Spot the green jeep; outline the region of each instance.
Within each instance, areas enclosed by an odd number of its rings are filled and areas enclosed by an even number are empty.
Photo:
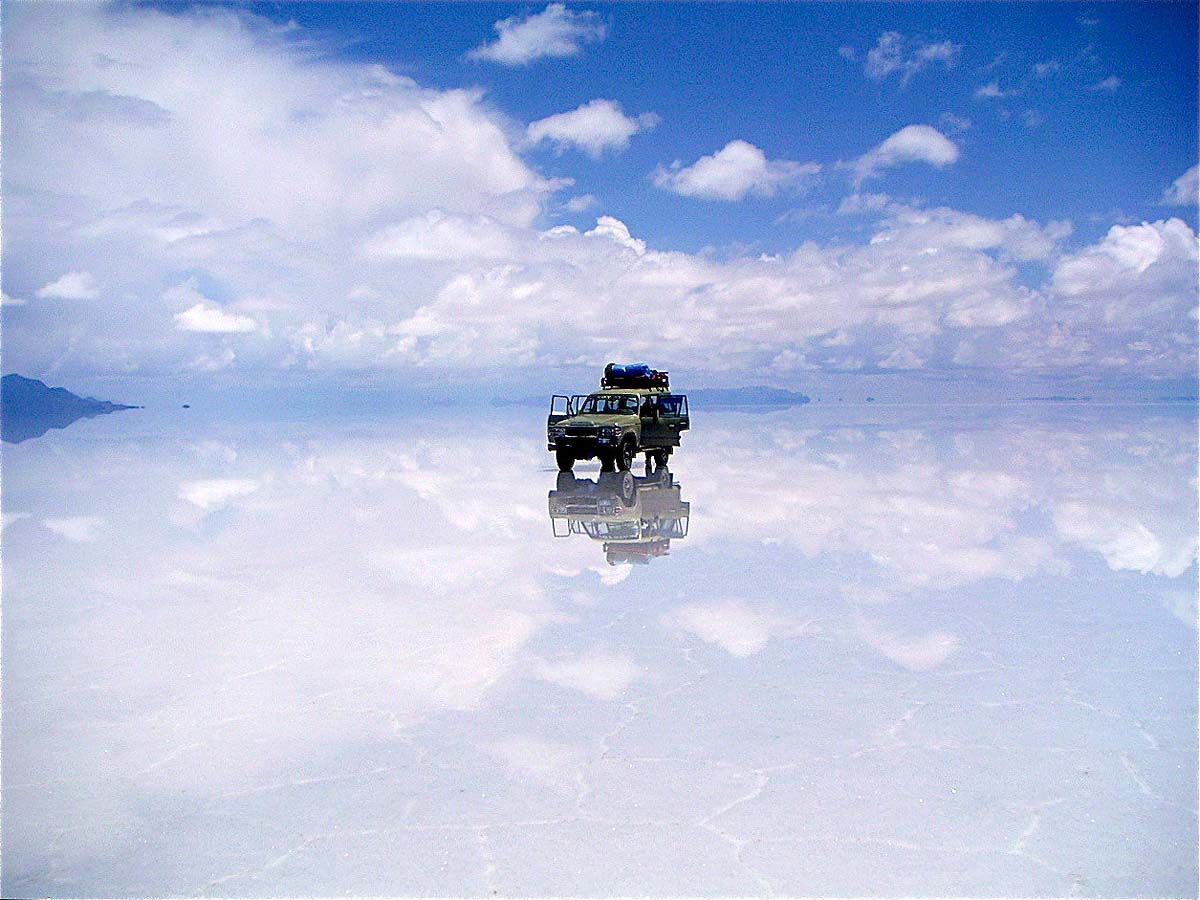
[[[645,453],[647,470],[652,464],[664,467],[674,448],[680,446],[680,433],[690,427],[686,395],[670,393],[667,373],[654,371],[645,366],[619,366],[610,363],[606,368],[600,391],[587,395],[554,395],[547,423],[548,450],[555,453],[560,472],[570,472],[576,461],[599,458],[603,471],[630,470],[637,453]]]

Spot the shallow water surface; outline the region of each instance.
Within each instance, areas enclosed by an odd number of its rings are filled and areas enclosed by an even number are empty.
[[[1196,422],[1194,409],[1131,407],[878,407],[745,412],[698,411],[669,472],[601,477],[593,463],[560,480],[545,449],[543,410],[459,411],[291,422],[147,411],[85,422],[3,450],[3,889],[4,895],[1055,895],[1196,896]]]

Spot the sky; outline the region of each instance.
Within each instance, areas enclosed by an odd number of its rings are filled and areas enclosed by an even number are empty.
[[[608,361],[643,361],[707,384],[760,383],[799,388],[838,375],[973,384],[1003,378],[1179,385],[1195,378],[1197,359],[1197,14],[1196,4],[426,4],[85,5],[5,3],[3,11],[3,369],[66,384],[118,378],[283,386],[370,381],[379,385],[540,383],[563,373],[594,373]]]

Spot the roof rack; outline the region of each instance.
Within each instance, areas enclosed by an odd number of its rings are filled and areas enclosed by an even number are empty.
[[[601,383],[602,388],[618,387],[629,388],[660,388],[669,389],[669,372],[651,369],[647,364],[638,364],[622,365],[610,362],[605,368]]]

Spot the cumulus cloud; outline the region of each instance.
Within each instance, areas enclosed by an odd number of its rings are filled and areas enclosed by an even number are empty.
[[[861,157],[853,164],[859,181],[876,176],[880,171],[908,162],[923,162],[938,168],[955,163],[959,156],[958,147],[938,130],[926,125],[909,125],[894,133],[872,150]]]
[[[906,84],[913,76],[933,63],[940,63],[949,68],[954,66],[962,47],[948,40],[932,43],[915,40],[908,40],[899,32],[889,31],[880,35],[876,44],[866,55],[864,71],[867,76],[875,80],[882,80],[894,74],[900,73],[902,83]]]
[[[772,196],[784,188],[797,186],[805,178],[819,172],[821,167],[815,163],[801,163],[785,160],[769,160],[761,149],[743,140],[732,140],[724,148],[709,156],[704,156],[685,168],[679,160],[667,168],[660,166],[653,175],[654,183],[661,188],[686,196],[708,199],[739,200],[750,194]]]
[[[180,485],[178,496],[183,500],[207,512],[223,507],[236,498],[247,496],[257,491],[260,487],[260,482],[250,479],[207,479],[186,482]]]
[[[644,113],[636,117],[626,116],[618,102],[604,99],[596,99],[582,105],[572,111],[556,114],[532,123],[527,127],[527,136],[534,145],[548,139],[560,149],[570,146],[578,147],[593,158],[598,158],[607,150],[621,150],[627,147],[633,134],[656,127],[660,118],[652,113]]]
[[[1115,262],[1132,236],[1068,248],[1069,226],[1011,217],[989,218],[859,193],[843,209],[870,213],[859,240],[811,241],[764,256],[733,250],[723,255],[662,250],[615,216],[600,217],[592,229],[538,224],[546,212],[583,210],[590,202],[553,199],[565,183],[548,180],[519,158],[511,127],[477,91],[430,89],[381,68],[338,59],[301,31],[282,30],[245,12],[223,8],[173,13],[141,6],[112,8],[16,5],[6,21],[7,106],[14,127],[5,132],[5,292],[31,301],[5,310],[5,364],[19,370],[127,374],[219,369],[247,379],[263,372],[421,372],[456,368],[464,379],[484,368],[586,365],[649,355],[665,366],[732,371],[768,366],[877,369],[883,361],[923,360],[925,370],[953,369],[957,359],[1002,370],[1064,368],[1163,374],[1194,371],[1194,261],[1189,272],[1188,225],[1161,223],[1163,255],[1140,272]],[[698,197],[735,198],[802,188],[819,167],[773,159],[743,140],[708,157],[655,173],[662,187]],[[953,142],[930,126],[909,126],[846,167],[861,180],[908,161],[948,166],[959,154]],[[100,291],[111,303],[36,303],[37,292],[65,279],[69,295]],[[1101,266],[1100,280],[1076,291],[1071,266]],[[97,93],[138,102],[98,103],[85,98]],[[843,347],[823,344],[838,331],[851,339]],[[1141,306],[1163,314],[1130,317]]]
[[[73,271],[65,274],[37,290],[36,297],[43,298],[78,300],[95,299],[99,294],[99,288],[94,277],[88,272],[77,272]]]
[[[1006,336],[1001,352],[1016,365],[1024,367],[1063,368],[1090,366],[1095,368],[1157,375],[1193,373],[1196,365],[1197,253],[1197,235],[1179,218],[1127,226],[1113,226],[1101,241],[1060,257],[1045,289],[1045,311],[1035,334],[1023,327]]]
[[[599,201],[593,194],[584,194],[570,198],[564,205],[564,209],[572,213],[582,213],[599,205]]]
[[[515,252],[514,238],[502,224],[492,218],[484,216],[467,217],[448,214],[440,210],[434,210],[423,215],[406,219],[379,232],[368,239],[364,245],[365,254],[373,257],[422,260],[463,261],[475,259],[499,259],[513,256]]]
[[[91,516],[78,516],[74,517],[44,519],[41,523],[49,530],[74,543],[93,543],[97,541],[105,522],[103,518]]]
[[[1200,165],[1190,167],[1183,175],[1173,181],[1164,191],[1160,202],[1165,205],[1173,205],[1195,207],[1200,203]]]
[[[542,58],[561,58],[580,54],[583,44],[599,42],[607,35],[607,27],[598,14],[589,11],[571,12],[563,3],[551,3],[542,12],[525,16],[515,16],[495,22],[494,28],[498,36],[493,42],[482,45],[467,54],[468,59],[489,61],[512,66],[523,65]]]
[[[974,94],[975,99],[979,100],[984,99],[998,99],[1007,96],[1007,93],[1000,88],[999,82],[995,80],[977,88]]]
[[[257,326],[255,320],[249,317],[230,313],[215,306],[201,302],[194,305],[174,316],[176,328],[182,331],[213,333],[244,333],[254,331]]]
[[[919,369],[925,364],[925,360],[914,353],[910,348],[897,348],[878,363],[879,369]]]

